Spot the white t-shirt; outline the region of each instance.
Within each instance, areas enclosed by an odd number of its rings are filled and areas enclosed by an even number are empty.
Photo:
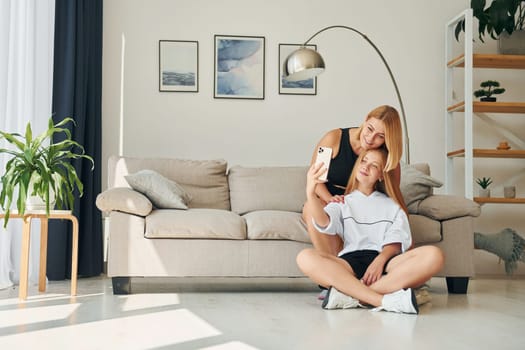
[[[333,235],[337,234],[342,238],[344,245],[338,256],[357,250],[373,250],[381,252],[384,245],[392,243],[401,243],[401,248],[403,252],[410,247],[412,240],[407,216],[400,206],[383,193],[376,191],[368,196],[357,190],[345,196],[344,203],[329,203],[324,209],[330,219],[328,226],[322,228],[314,222],[315,227],[322,233]]]

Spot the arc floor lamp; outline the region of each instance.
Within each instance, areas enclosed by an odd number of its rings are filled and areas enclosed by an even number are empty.
[[[403,125],[403,135],[405,151],[404,156],[405,161],[408,165],[410,161],[409,141],[405,111],[399,90],[393,74],[386,60],[381,52],[378,48],[365,34],[354,28],[342,25],[333,25],[324,28],[315,33],[304,43],[302,47],[291,53],[285,60],[283,66],[283,71],[284,79],[291,81],[307,80],[317,76],[325,70],[325,64],[323,58],[317,51],[307,48],[306,45],[314,38],[321,33],[333,29],[344,29],[349,30],[358,34],[371,45],[380,57],[386,68],[389,74],[395,89],[401,110],[401,117]]]

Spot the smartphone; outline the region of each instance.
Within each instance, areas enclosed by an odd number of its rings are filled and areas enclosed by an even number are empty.
[[[332,153],[332,148],[328,147],[319,147],[317,151],[316,164],[318,164],[322,162],[327,170],[323,175],[318,178],[321,180],[326,181],[327,179],[328,171],[331,159]]]

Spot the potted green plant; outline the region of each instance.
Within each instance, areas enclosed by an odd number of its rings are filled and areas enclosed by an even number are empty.
[[[480,98],[481,101],[490,102],[494,102],[498,99],[492,95],[502,94],[506,91],[504,88],[500,88],[500,83],[496,81],[491,80],[487,80],[480,84],[481,89],[474,91],[474,96]]]
[[[26,125],[25,135],[0,131],[0,140],[5,139],[9,144],[13,145],[15,149],[6,149],[0,148],[0,155],[5,154],[9,156],[7,163],[0,179],[2,187],[0,194],[0,204],[5,213],[4,227],[6,226],[9,218],[11,204],[15,201],[19,213],[23,215],[28,208],[27,199],[33,196],[39,197],[43,203],[43,208],[49,215],[49,210],[54,208],[55,204],[58,209],[68,208],[72,210],[74,202],[74,191],[76,187],[81,197],[83,190],[83,185],[70,161],[74,159],[84,158],[90,161],[93,169],[94,163],[93,159],[85,153],[83,146],[71,139],[71,131],[63,126],[70,122],[74,123],[73,118],[67,118],[55,124],[50,117],[47,130],[34,138],[30,123]],[[53,144],[53,136],[57,134],[63,134],[64,139]]]
[[[492,185],[492,180],[489,176],[488,178],[484,177],[482,178],[477,178],[476,180],[477,184],[482,188],[479,191],[479,197],[490,197],[490,190],[488,187],[491,183]]]
[[[473,10],[473,16],[478,19],[478,35],[481,42],[484,42],[484,36],[487,35],[494,39],[499,39],[499,48],[501,53],[510,54],[524,54],[525,46],[525,0],[493,0],[487,7],[486,0],[471,0],[471,7]],[[455,33],[456,40],[459,40],[459,35],[465,28],[465,23],[463,19],[456,24]]]

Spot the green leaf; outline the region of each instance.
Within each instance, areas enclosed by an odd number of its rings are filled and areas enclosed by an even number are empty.
[[[465,23],[465,22],[466,21],[462,20],[458,22],[455,28],[455,32],[454,33],[456,41],[459,41],[459,36],[462,31],[464,31]]]
[[[0,135],[4,138],[11,144],[15,145],[19,150],[23,151],[25,147],[24,143],[18,140],[17,137],[20,137],[20,135],[15,133],[11,134],[12,133],[8,133],[1,131],[0,130]]]
[[[26,142],[26,146],[29,146],[31,144],[32,140],[32,132],[30,123],[28,121],[26,128],[25,138]]]
[[[480,84],[481,87],[498,87],[500,86],[499,82],[491,80],[486,80],[488,81],[484,81],[481,83]]]
[[[483,8],[484,10],[486,4],[486,0],[471,0],[471,8],[475,11],[479,11],[479,10],[483,11]]]
[[[508,18],[509,17],[507,5],[504,1],[493,1],[491,5],[488,10],[490,21],[491,22],[495,32],[498,35],[504,30],[507,24]]]

